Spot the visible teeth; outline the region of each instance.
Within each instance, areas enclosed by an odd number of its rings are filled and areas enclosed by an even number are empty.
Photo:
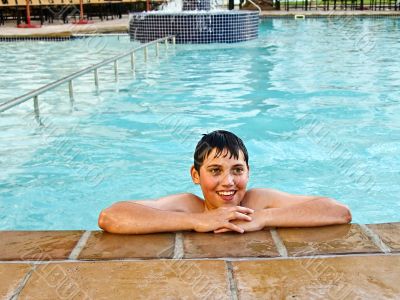
[[[230,191],[228,192],[218,192],[219,195],[229,196],[234,194],[236,192],[234,191]]]

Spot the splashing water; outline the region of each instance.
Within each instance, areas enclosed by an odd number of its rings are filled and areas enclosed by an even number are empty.
[[[173,1],[165,2],[161,5],[159,10],[165,12],[171,12],[169,13],[177,12],[182,12],[183,10],[183,0],[171,0]],[[210,3],[211,11],[218,11],[222,10],[217,8],[223,6],[223,0],[210,0]]]
[[[175,0],[173,1],[165,2],[160,6],[160,10],[164,12],[182,12],[183,4],[183,0]]]
[[[219,9],[217,8],[223,5],[223,1],[221,0],[222,1],[215,0],[211,0],[210,2],[211,10],[215,11],[217,10],[221,10]]]

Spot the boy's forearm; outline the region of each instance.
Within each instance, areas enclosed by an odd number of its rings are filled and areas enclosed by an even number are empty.
[[[272,208],[261,210],[261,216],[263,227],[306,227],[330,225],[339,224],[343,224],[351,222],[351,214],[349,210],[346,206],[338,204],[332,200],[327,198],[318,198],[296,205],[279,208]]]
[[[195,214],[181,212],[165,211],[133,203],[125,203],[116,204],[102,211],[99,217],[99,226],[104,230],[111,233],[128,234],[143,234],[161,232],[167,232],[185,230],[193,230],[195,226]]]

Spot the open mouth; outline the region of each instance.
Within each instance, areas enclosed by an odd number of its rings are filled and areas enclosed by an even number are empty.
[[[235,189],[230,191],[218,191],[217,194],[225,201],[231,201],[236,193]]]

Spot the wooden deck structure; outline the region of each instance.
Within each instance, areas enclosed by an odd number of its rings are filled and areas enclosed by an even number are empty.
[[[30,0],[30,6],[31,20],[42,23],[52,23],[56,20],[61,20],[65,23],[79,19],[80,8],[80,0]],[[85,18],[90,19],[94,18],[109,19],[120,18],[122,14],[126,14],[131,11],[142,11],[146,10],[146,0],[83,0]],[[0,26],[9,20],[14,20],[18,24],[26,21],[26,0],[0,0]],[[152,1],[153,7],[159,5],[164,1]]]

